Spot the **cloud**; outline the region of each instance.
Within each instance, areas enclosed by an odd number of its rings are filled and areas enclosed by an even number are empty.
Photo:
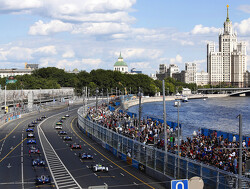
[[[21,2],[18,0],[7,0],[9,1],[4,0],[0,0],[0,12],[10,12],[14,13],[23,12],[27,10],[36,9],[42,7],[43,4],[41,0],[22,0]]]
[[[182,63],[182,56],[178,54],[177,54],[175,58],[170,58],[170,64]]]
[[[138,71],[142,71],[138,69],[151,69],[152,68],[149,62],[133,62],[135,63],[130,63],[130,67],[132,68],[136,68]]]
[[[249,34],[250,32],[250,18],[243,20],[239,23],[235,23],[234,26],[237,31],[241,34],[246,35],[244,34]]]
[[[93,59],[89,58],[87,59],[82,59],[82,63],[85,65],[87,65],[93,67],[98,68],[98,67],[102,61],[101,59]]]
[[[48,46],[46,46],[40,47],[34,50],[34,52],[36,52],[40,54],[49,55],[56,55],[57,53],[56,47],[52,45]]]
[[[58,32],[71,31],[72,29],[72,24],[61,22],[63,21],[57,20],[53,20],[48,23],[44,23],[42,20],[38,20],[40,21],[35,22],[35,24],[30,27],[29,32],[30,35],[47,35]]]
[[[250,5],[240,5],[238,8],[238,10],[240,10],[246,13],[250,13]]]
[[[191,34],[197,35],[198,34],[202,34],[215,33],[219,33],[220,29],[219,28],[211,27],[205,27],[201,24],[197,25],[196,25],[191,32]]]
[[[75,52],[73,50],[69,50],[65,52],[62,56],[64,58],[74,58],[75,56]]]

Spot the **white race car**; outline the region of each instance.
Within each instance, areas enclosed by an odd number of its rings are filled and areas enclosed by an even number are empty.
[[[108,167],[102,165],[102,164],[99,163],[93,166],[93,164],[91,167],[94,172],[103,171],[104,172],[108,172]]]
[[[57,130],[62,130],[62,126],[60,125],[56,125],[55,128]]]

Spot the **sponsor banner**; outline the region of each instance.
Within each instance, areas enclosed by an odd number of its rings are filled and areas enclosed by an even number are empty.
[[[122,155],[121,159],[124,161],[128,160],[126,158],[128,157],[126,155],[122,153]]]
[[[113,153],[116,157],[117,155],[117,151],[114,147],[113,149]]]
[[[145,172],[146,172],[146,166],[143,164],[139,163],[138,167],[140,171]]]
[[[106,149],[109,150],[110,148],[110,147],[107,143],[106,145]]]

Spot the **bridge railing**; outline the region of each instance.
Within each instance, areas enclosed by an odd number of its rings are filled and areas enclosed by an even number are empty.
[[[194,176],[198,176],[202,178],[204,182],[204,189],[234,189],[238,188],[238,182],[239,176],[235,174],[225,171],[219,169],[190,159],[178,156],[172,153],[166,152],[161,150],[144,144],[122,135],[100,125],[88,119],[83,116],[83,108],[78,109],[78,125],[81,131],[89,137],[91,138],[118,157],[132,166],[149,175],[163,182],[166,186],[166,187],[170,188],[170,181],[178,179],[189,179]],[[244,177],[240,177],[243,182],[243,188],[250,188],[250,179]]]

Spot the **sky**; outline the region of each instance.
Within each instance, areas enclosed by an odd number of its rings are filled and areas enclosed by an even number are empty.
[[[207,1],[193,0],[181,0],[175,1],[169,0],[72,0],[0,0],[0,68],[24,68],[24,63],[35,63],[42,67],[56,67],[68,70],[74,69],[90,71],[94,69],[112,69],[121,51],[124,60],[130,69],[135,68],[146,74],[157,73],[160,64],[177,64],[183,70],[186,62],[197,62],[199,72],[206,69],[206,43],[213,40],[218,45],[218,35],[226,18],[226,5],[229,4],[229,17],[238,35],[238,41],[247,41],[248,70],[250,70],[250,0],[211,0]]]

